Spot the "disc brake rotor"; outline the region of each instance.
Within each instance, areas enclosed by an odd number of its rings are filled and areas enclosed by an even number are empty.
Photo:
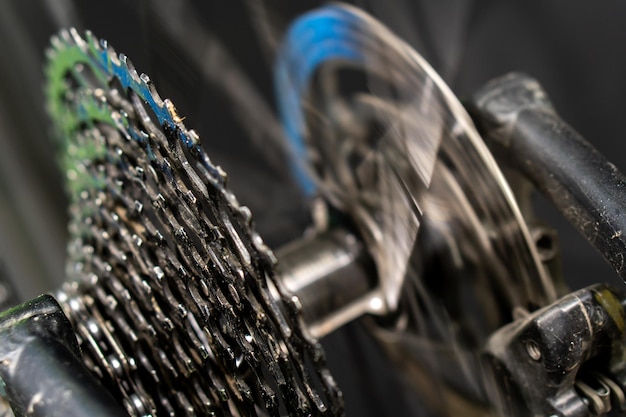
[[[509,308],[544,305],[555,298],[555,291],[542,266],[523,219],[509,187],[462,105],[424,59],[381,24],[358,9],[341,5],[332,5],[305,15],[294,24],[281,51],[276,74],[282,118],[294,150],[294,171],[306,193],[317,192],[332,206],[354,221],[376,263],[381,283],[379,293],[371,295],[382,312],[394,311],[406,291],[407,277],[419,275],[429,248],[435,246],[454,255],[457,273],[482,270],[505,297]],[[420,243],[429,246],[415,251],[419,236],[429,233],[429,239]]]
[[[468,414],[475,404],[479,413],[490,400],[480,393],[482,383],[478,355],[489,334],[512,319],[515,309],[529,310],[548,304],[557,298],[554,285],[543,268],[530,234],[507,182],[460,102],[423,58],[376,20],[359,10],[337,4],[309,13],[294,24],[279,55],[276,80],[282,119],[293,146],[294,172],[306,193],[320,195],[334,211],[354,223],[376,265],[380,287],[371,294],[369,312],[385,316],[371,327],[387,352],[422,395],[423,403],[438,415]]]

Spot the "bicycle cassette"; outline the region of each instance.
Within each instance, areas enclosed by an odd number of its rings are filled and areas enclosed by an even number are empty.
[[[273,272],[275,259],[253,227],[250,213],[226,187],[226,174],[204,154],[195,131],[187,129],[170,101],[161,99],[148,77],[137,73],[128,59],[88,33],[85,41],[72,29],[54,38],[47,69],[49,108],[62,141],[63,159],[71,201],[70,241],[67,273],[70,282],[56,295],[75,328],[86,364],[132,415],[311,415],[341,415],[342,397],[325,365],[324,353],[318,342],[310,338],[301,323],[298,300],[285,292]]]

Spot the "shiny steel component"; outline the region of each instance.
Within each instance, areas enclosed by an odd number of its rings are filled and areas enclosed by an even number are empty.
[[[297,295],[302,305],[303,317],[309,331],[315,337],[321,337],[362,315],[363,310],[371,306],[361,304],[370,302],[372,292],[376,289],[377,279],[371,259],[365,251],[362,242],[353,234],[342,228],[335,228],[316,236],[294,241],[279,249],[276,254],[279,261],[279,270],[280,278],[286,289]]]
[[[116,54],[106,43],[99,44],[89,33],[84,41],[74,30],[54,38],[47,69],[49,106],[62,140],[65,167],[71,199],[68,274],[72,280],[56,295],[77,332],[86,365],[96,374],[131,415],[342,415],[342,397],[325,366],[323,348],[303,329],[299,300],[288,293],[273,272],[275,258],[252,227],[250,211],[241,205],[226,187],[226,175],[205,156],[196,133],[186,128],[171,102],[160,98],[147,76],[138,74],[125,56]]]

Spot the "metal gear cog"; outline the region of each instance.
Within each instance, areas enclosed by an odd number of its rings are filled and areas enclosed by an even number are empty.
[[[299,299],[287,293],[274,275],[275,257],[254,229],[250,213],[226,187],[226,174],[203,153],[197,133],[187,129],[170,101],[161,99],[147,75],[139,75],[128,59],[88,33],[85,40],[74,30],[64,31],[52,41],[46,73],[49,109],[61,140],[62,160],[71,199],[68,274],[71,281],[56,295],[76,330],[86,364],[132,415],[299,415],[342,415],[342,396],[325,364],[325,356],[320,344],[308,335],[301,318]]]

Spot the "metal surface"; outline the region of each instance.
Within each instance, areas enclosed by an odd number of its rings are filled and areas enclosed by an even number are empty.
[[[334,207],[353,221],[376,265],[380,288],[363,307],[363,312],[386,314],[397,311],[406,291],[405,284],[413,279],[419,280],[422,260],[416,256],[418,236],[425,221],[434,226],[453,251],[470,252],[476,247],[497,265],[490,270],[515,291],[513,306],[544,305],[556,298],[555,290],[543,268],[519,209],[504,178],[462,106],[436,73],[420,55],[373,18],[361,11],[344,5],[332,5],[307,14],[294,23],[279,54],[276,76],[282,118],[293,147],[295,170],[305,192],[317,192]],[[462,229],[467,236],[451,238]]]
[[[66,417],[82,417],[127,416],[126,412],[83,365],[78,345],[70,323],[63,313],[58,303],[50,296],[41,296],[33,300],[6,311],[0,315],[0,374],[3,396],[7,398],[16,416]]]
[[[335,228],[313,237],[307,237],[294,241],[279,249],[276,254],[279,261],[279,277],[286,289],[298,297],[302,305],[302,314],[307,327],[312,336],[320,338],[328,334],[362,315],[363,303],[368,303],[372,292],[376,289],[377,279],[372,261],[366,252],[363,245],[354,234],[342,228]]]
[[[171,102],[160,99],[148,77],[139,75],[127,59],[88,34],[86,42],[75,31],[63,33],[54,40],[47,71],[49,107],[63,141],[65,169],[71,198],[68,273],[71,280],[57,296],[76,329],[88,368],[101,379],[131,415],[342,415],[342,397],[326,367],[322,347],[303,329],[299,300],[285,291],[273,272],[275,258],[252,227],[251,215],[226,188],[226,175],[208,159],[200,146],[197,134],[186,128]]]
[[[488,386],[491,398],[501,415],[512,416],[551,416],[574,417],[601,416],[623,416],[626,409],[626,366],[624,362],[626,330],[625,296],[623,292],[601,285],[597,285],[568,295],[553,304],[542,309],[501,329],[492,336],[487,344],[485,358],[492,377]]]

